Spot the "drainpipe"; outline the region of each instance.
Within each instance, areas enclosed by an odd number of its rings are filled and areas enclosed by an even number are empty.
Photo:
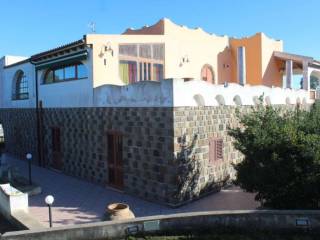
[[[41,130],[40,119],[39,102],[39,98],[38,79],[38,71],[35,67],[35,80],[36,98],[36,106],[35,104],[36,110],[36,122],[37,140],[37,146],[38,164],[40,166],[42,166],[42,141]],[[35,66],[35,64],[32,60],[29,62]]]

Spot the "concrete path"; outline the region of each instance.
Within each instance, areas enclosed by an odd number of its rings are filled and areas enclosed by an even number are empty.
[[[203,198],[199,200],[175,209],[153,203],[110,189],[100,186],[50,170],[42,168],[36,166],[32,166],[32,171],[33,181],[42,187],[42,193],[38,195],[29,197],[29,206],[30,214],[44,225],[48,227],[48,209],[44,201],[45,197],[50,194],[54,196],[55,200],[53,207],[53,226],[84,223],[99,221],[102,217],[106,207],[109,203],[118,202],[123,202],[128,204],[136,216],[146,216],[184,212],[219,210],[248,210],[257,208],[260,204],[254,201],[254,195],[244,192],[238,188],[233,188],[219,192]],[[27,163],[8,155],[2,155],[10,165],[18,167],[20,173],[26,177],[28,176],[28,168]]]

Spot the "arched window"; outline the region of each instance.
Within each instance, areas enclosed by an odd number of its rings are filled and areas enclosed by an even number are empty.
[[[18,70],[15,75],[13,80],[12,89],[12,99],[15,100],[20,100],[27,99],[29,98],[28,89],[28,82],[24,73],[22,70]]]
[[[44,76],[43,80],[43,84],[48,84],[58,82],[83,79],[87,78],[87,69],[82,63],[78,62],[68,65],[59,66],[57,67],[48,69],[45,73]]]
[[[201,78],[202,80],[207,81],[213,83],[214,83],[214,74],[212,66],[208,64],[206,64],[202,67],[201,72]]]

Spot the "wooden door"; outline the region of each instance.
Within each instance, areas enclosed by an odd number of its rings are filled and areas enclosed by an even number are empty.
[[[123,186],[123,158],[122,153],[123,155],[122,149],[123,143],[122,145],[123,139],[122,134],[118,132],[108,132],[107,136],[108,160],[108,180],[109,184],[114,186],[118,188],[122,188]]]
[[[62,160],[61,145],[61,132],[60,128],[56,127],[52,127],[51,131],[52,135],[52,159],[51,164],[52,162],[52,167],[57,170],[62,170],[63,164]]]

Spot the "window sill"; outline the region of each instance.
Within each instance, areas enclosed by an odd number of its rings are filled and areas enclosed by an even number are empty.
[[[20,99],[11,99],[11,101],[18,101],[29,100],[29,98],[24,98]]]

